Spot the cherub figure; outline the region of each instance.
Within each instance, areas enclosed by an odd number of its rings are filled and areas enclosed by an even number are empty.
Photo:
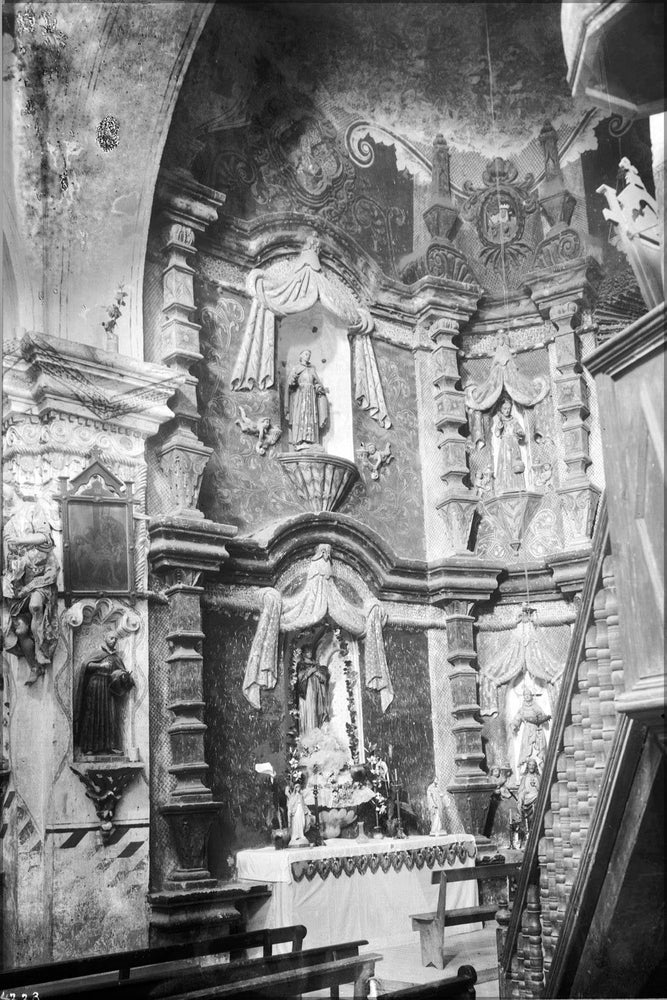
[[[485,466],[476,473],[474,477],[474,484],[478,498],[483,498],[493,491],[493,483],[494,475],[491,466]]]
[[[394,460],[395,456],[391,454],[391,446],[390,441],[386,443],[383,449],[378,449],[376,445],[372,442],[364,443],[362,440],[361,447],[358,451],[359,456],[371,470],[370,475],[371,479],[378,480],[380,475],[381,468],[387,465]]]
[[[279,439],[282,432],[280,427],[274,426],[269,417],[261,417],[254,421],[248,417],[244,408],[240,405],[241,418],[234,421],[243,433],[257,436],[258,440],[255,445],[255,449],[259,455],[265,455],[269,447],[275,445]]]

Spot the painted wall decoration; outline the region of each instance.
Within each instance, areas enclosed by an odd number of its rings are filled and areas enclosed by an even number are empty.
[[[367,414],[360,410],[354,411],[354,427],[355,439],[359,444],[373,440],[378,452],[385,453],[388,447],[395,459],[382,467],[379,482],[371,477],[373,469],[361,463],[362,479],[353,487],[344,511],[372,528],[386,539],[386,524],[392,524],[391,547],[400,555],[419,558],[424,551],[423,528],[423,509],[415,483],[421,480],[422,473],[420,457],[416,382],[413,365],[407,363],[406,352],[386,343],[378,342],[375,347],[379,371],[394,425],[382,433]]]

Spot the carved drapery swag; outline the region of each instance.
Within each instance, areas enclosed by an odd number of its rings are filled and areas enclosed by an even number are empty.
[[[231,378],[232,391],[268,389],[275,385],[275,319],[306,311],[318,301],[345,325],[351,337],[352,344],[355,402],[384,428],[391,427],[374,350],[370,335],[373,325],[370,313],[358,305],[351,295],[336,286],[323,274],[318,255],[316,241],[309,241],[307,247],[299,256],[286,276],[274,278],[255,268],[247,277],[246,288],[252,300],[251,312]]]
[[[280,632],[297,633],[320,622],[327,616],[337,625],[356,637],[364,637],[366,687],[379,693],[382,711],[386,711],[393,700],[394,694],[387,663],[382,630],[384,618],[379,604],[374,603],[365,612],[351,604],[339,591],[333,579],[330,544],[323,544],[318,546],[312,559],[304,586],[294,595],[283,599],[277,590],[267,588],[263,593],[263,606],[244,675],[243,694],[256,709],[261,707],[260,688],[271,689],[276,685],[278,673],[278,642]]]
[[[557,685],[560,680],[565,663],[546,632],[535,625],[530,612],[522,612],[520,620],[508,636],[504,633],[497,653],[490,661],[482,663],[480,673],[480,711],[482,715],[490,716],[499,713],[498,688],[513,681],[517,676],[527,674],[551,686]]]
[[[484,424],[482,414],[491,410],[503,393],[520,406],[528,408],[534,408],[545,399],[549,392],[549,382],[547,378],[541,377],[529,378],[520,372],[514,359],[508,336],[504,331],[500,331],[497,338],[497,344],[488,378],[482,383],[468,385],[464,393],[465,404],[469,412],[471,439],[478,448],[485,444]],[[533,424],[533,435],[538,439],[541,435],[539,414],[535,413]]]

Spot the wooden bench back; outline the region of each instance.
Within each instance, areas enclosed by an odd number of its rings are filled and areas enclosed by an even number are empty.
[[[24,985],[73,979],[117,971],[119,981],[127,980],[132,969],[164,963],[183,962],[190,959],[216,954],[238,955],[249,949],[262,947],[265,957],[272,956],[273,945],[292,942],[292,952],[300,952],[307,932],[304,925],[291,925],[286,927],[266,929],[218,937],[185,944],[177,944],[158,948],[138,949],[91,957],[7,970],[0,973],[0,988],[5,989]]]
[[[448,884],[458,882],[506,877],[518,874],[522,866],[522,862],[513,862],[493,865],[487,865],[447,870],[445,869],[433,871],[431,877],[432,884],[440,884],[442,875],[445,875]]]

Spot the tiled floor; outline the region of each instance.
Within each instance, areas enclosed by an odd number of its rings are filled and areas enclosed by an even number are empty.
[[[384,989],[397,989],[408,985],[425,983],[455,975],[461,965],[472,965],[476,971],[478,979],[475,989],[477,997],[486,1000],[497,1000],[498,995],[496,940],[496,925],[492,922],[485,929],[451,936],[445,946],[445,966],[443,970],[422,967],[418,934],[414,933],[414,943],[379,950],[383,955],[383,961],[378,964],[376,969],[380,996]]]
[[[476,997],[480,1000],[498,1000],[499,996],[497,975],[496,924],[492,923],[484,929],[450,936],[445,948],[445,968],[440,970],[422,967],[419,938],[416,932],[412,943],[391,947],[369,946],[360,950],[377,952],[383,955],[382,961],[377,963],[376,975],[379,998],[386,992],[454,976],[461,965],[472,965],[477,974]],[[340,987],[340,998],[352,997],[354,988],[350,985]],[[327,990],[320,994],[308,994],[309,998],[329,995]]]

